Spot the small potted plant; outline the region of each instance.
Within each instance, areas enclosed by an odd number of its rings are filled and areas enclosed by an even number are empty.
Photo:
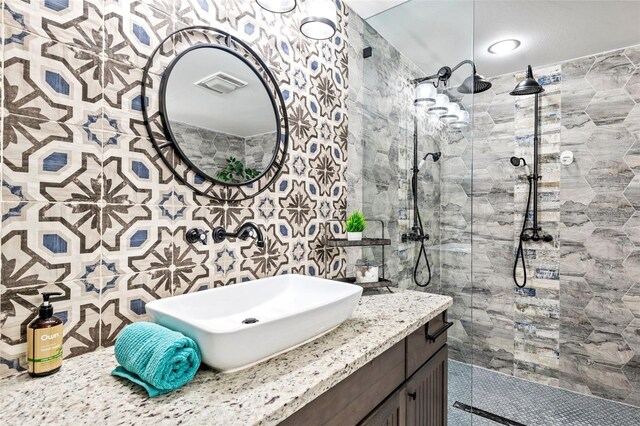
[[[348,216],[346,223],[347,236],[347,240],[352,241],[357,241],[362,240],[362,233],[366,226],[366,222],[363,213],[359,211],[355,211]]]

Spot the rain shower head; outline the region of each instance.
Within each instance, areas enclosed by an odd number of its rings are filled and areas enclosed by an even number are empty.
[[[524,80],[517,84],[513,91],[510,92],[510,95],[515,96],[527,95],[538,94],[544,92],[544,88],[534,79],[531,66],[528,64],[527,75]]]
[[[474,75],[467,78],[457,89],[459,93],[465,94],[480,93],[485,91],[491,88],[492,84],[482,76],[474,72]]]

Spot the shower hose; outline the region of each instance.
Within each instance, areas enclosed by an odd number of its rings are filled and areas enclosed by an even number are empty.
[[[527,204],[524,215],[522,229],[519,237],[519,241],[514,264],[513,271],[513,276],[514,282],[517,287],[521,288],[525,287],[527,280],[527,274],[523,246],[523,242],[525,238],[525,233],[527,230],[526,226],[531,202],[533,179],[531,176],[528,176],[529,189],[528,192]],[[518,260],[521,260],[522,269],[524,278],[522,283],[519,283],[517,279],[516,272],[517,272]]]
[[[420,232],[420,246],[413,273],[413,279],[415,283],[418,287],[427,287],[430,283],[432,278],[432,274],[429,263],[427,255],[424,240],[425,242],[424,230],[419,210],[417,203],[417,183],[415,179],[416,178],[412,178],[412,187],[414,206],[417,222]],[[428,278],[426,283],[421,283],[418,278],[418,268],[420,263],[421,257],[424,257],[424,261],[427,267],[428,274]]]

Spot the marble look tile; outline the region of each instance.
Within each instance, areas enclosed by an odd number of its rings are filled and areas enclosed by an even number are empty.
[[[586,76],[587,81],[598,91],[604,91],[623,87],[627,82],[636,68],[623,53],[622,51],[618,51],[597,56],[595,62]]]
[[[625,233],[618,229],[604,228],[597,228],[585,242],[585,247],[592,257],[597,260],[603,262],[620,262],[626,258],[632,251],[634,246]]]
[[[592,268],[595,261],[591,256],[582,243],[566,242],[561,243],[560,250],[560,273],[576,276],[584,276]]]
[[[560,385],[561,387],[583,393],[588,392],[593,395],[615,400],[619,401],[623,401],[633,392],[634,388],[629,382],[619,368],[612,367],[591,362],[589,358],[582,356],[564,356],[561,368],[563,372],[563,376]]]
[[[622,370],[625,374],[628,380],[637,387],[640,383],[640,355],[635,355],[631,360],[627,362],[626,366],[623,367]],[[637,402],[633,404],[637,406],[640,406]]]
[[[629,310],[633,313],[636,318],[640,317],[640,283],[636,283],[623,297],[622,300]]]
[[[585,57],[568,61],[561,64],[561,67],[563,83],[568,80],[577,79],[581,79],[585,77],[597,59],[593,55]]]
[[[592,202],[596,194],[585,178],[581,176],[562,176],[560,194],[562,202],[570,201],[587,205]]]
[[[624,261],[623,266],[628,278],[634,282],[640,282],[640,248],[631,253]]]
[[[624,52],[631,62],[635,64],[636,66],[640,66],[640,45],[635,45],[637,46],[632,46],[627,48]]]
[[[627,92],[636,103],[640,103],[640,67],[634,73],[627,83],[625,87]]]
[[[631,348],[638,353],[640,353],[640,319],[634,319],[625,330],[622,335],[625,339]]]
[[[564,349],[573,356],[584,356],[596,363],[618,367],[622,367],[633,358],[634,352],[626,340],[621,334],[601,332],[596,331],[581,343],[569,343],[564,346]]]
[[[634,213],[634,208],[621,194],[613,193],[601,193],[596,195],[587,208],[586,213],[596,226],[614,226],[619,227],[623,226]]]
[[[582,79],[575,79],[563,81],[561,109],[562,115],[574,113],[584,112],[596,92],[586,80]]]
[[[634,102],[624,89],[614,89],[610,90],[597,92],[585,111],[597,126],[622,123],[634,106]]]
[[[601,193],[622,192],[634,177],[633,171],[627,166],[625,162],[617,160],[598,160],[594,165],[587,175],[586,179],[596,193]],[[596,154],[596,159],[598,158]]]
[[[624,121],[623,124],[639,141],[640,139],[640,103],[633,108]]]
[[[636,141],[635,137],[623,126],[619,125],[613,126],[601,126],[594,130],[588,139],[586,143],[590,151],[598,161],[615,160],[622,158],[629,149]]]
[[[599,331],[614,333],[622,333],[633,319],[633,315],[622,301],[614,300],[596,296],[590,302],[585,308],[585,312],[594,328]]]
[[[624,191],[623,194],[627,199],[634,207],[638,211],[640,211],[640,176],[635,176],[633,180],[632,180]]]
[[[601,297],[613,300],[620,300],[633,285],[635,281],[625,271],[622,267],[622,262],[618,261],[614,262],[601,262],[597,261],[590,270],[584,277],[585,280],[593,291],[595,296]]]
[[[576,308],[567,303],[561,301],[560,314],[560,333],[559,340],[561,357],[566,350],[565,345],[568,342],[575,342],[578,344],[582,342],[590,336],[594,329],[584,312],[584,308]]]
[[[636,212],[626,223],[623,228],[624,231],[632,242],[637,246],[640,246],[640,212]]]
[[[560,229],[562,241],[566,241],[585,242],[595,228],[595,227],[585,212],[587,205],[571,201],[568,201],[562,204],[560,216],[561,220],[561,225]]]

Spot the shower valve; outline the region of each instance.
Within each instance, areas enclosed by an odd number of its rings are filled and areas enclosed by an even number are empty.
[[[404,243],[408,241],[422,241],[429,240],[429,234],[421,234],[417,232],[411,231],[410,233],[406,233],[401,235],[401,241]]]

